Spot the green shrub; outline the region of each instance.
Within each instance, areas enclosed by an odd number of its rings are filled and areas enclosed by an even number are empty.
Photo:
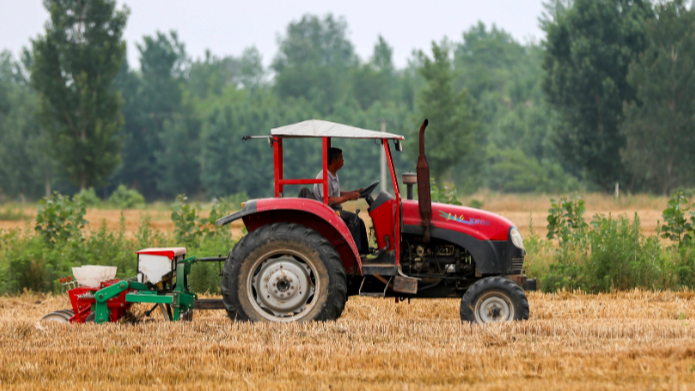
[[[668,201],[667,208],[663,211],[662,216],[665,224],[660,227],[661,237],[677,242],[679,246],[682,244],[690,244],[695,238],[695,211],[690,211],[685,207],[688,202],[682,191],[676,191]],[[685,213],[689,211],[690,219],[686,218]]]
[[[135,234],[135,238],[137,245],[137,249],[143,249],[151,247],[158,247],[167,245],[167,239],[161,231],[156,230],[152,230],[150,226],[151,222],[151,217],[148,213],[140,216],[140,224],[137,233]]]
[[[241,203],[249,200],[249,197],[245,191],[240,193],[236,193],[225,197],[220,197],[219,200],[213,200],[214,204],[215,203],[223,204],[230,211],[235,211],[240,209],[240,205]]]
[[[530,278],[538,278],[543,285],[544,277],[548,271],[550,255],[554,250],[550,241],[544,240],[534,231],[534,224],[533,217],[531,214],[530,219],[530,233],[524,239],[524,246],[526,250],[526,255],[524,264],[525,272]]]
[[[121,209],[130,209],[145,204],[145,199],[137,190],[133,189],[128,189],[123,185],[119,185],[109,198],[108,201],[111,204]]]
[[[520,148],[498,148],[493,143],[488,146],[489,166],[489,174],[487,178],[488,186],[496,191],[522,193],[534,192],[551,193],[577,191],[580,187],[579,181],[565,172],[563,168],[558,164],[545,159],[539,160],[534,156],[529,156]]]
[[[549,214],[547,218],[548,223],[547,228],[548,228],[547,239],[557,239],[561,246],[566,243],[580,241],[585,238],[585,232],[587,225],[584,220],[585,204],[583,200],[577,195],[574,197],[567,197],[563,195],[559,200],[551,199],[551,207],[548,211]]]
[[[175,235],[178,242],[188,246],[198,246],[201,240],[213,239],[221,234],[230,232],[228,227],[218,227],[215,223],[218,219],[225,216],[229,213],[231,206],[228,202],[222,201],[216,201],[212,204],[210,214],[205,218],[200,216],[201,205],[198,201],[190,205],[186,196],[181,193],[176,199],[172,206],[171,218],[174,223],[175,229]]]
[[[653,236],[646,239],[640,232],[640,221],[636,213],[631,224],[625,215],[615,219],[601,215],[595,216],[591,223],[592,228],[589,234],[589,239],[591,250],[587,272],[590,282],[586,289],[593,292],[630,289],[638,287],[655,289],[668,288],[670,284],[668,280],[667,269],[662,256],[662,248],[657,237]]]
[[[82,241],[82,228],[88,223],[84,218],[86,211],[85,204],[79,197],[75,197],[71,200],[68,196],[64,196],[57,192],[49,197],[40,200],[38,204],[35,230],[44,240],[50,246],[70,242],[76,243]]]
[[[83,189],[73,197],[78,197],[88,206],[98,206],[101,202],[100,198],[96,194],[95,189],[91,187],[88,189]]]
[[[632,222],[626,216],[620,216],[616,219],[602,215],[595,215],[589,228],[584,231],[585,237],[578,238],[577,235],[569,235],[555,252],[554,259],[544,279],[542,287],[544,291],[553,291],[559,289],[580,289],[590,292],[608,292],[614,290],[625,290],[639,287],[649,289],[664,289],[675,288],[678,284],[678,279],[673,272],[676,268],[667,255],[656,236],[644,237],[640,232],[640,221],[636,213]]]
[[[677,288],[689,287],[690,288],[695,287],[695,246],[691,245],[689,246],[683,246],[673,249],[667,254],[674,260],[672,262],[675,267],[675,273],[677,280]]]
[[[172,205],[172,209],[171,218],[175,227],[175,237],[178,242],[188,247],[198,243],[199,240],[202,235],[201,231],[196,223],[199,221],[199,215],[200,203],[196,203],[193,205],[189,204],[185,195],[182,194],[177,196],[175,201]]]
[[[219,293],[221,280],[220,272],[220,265],[217,263],[198,263],[191,268],[190,285],[193,291],[202,293],[206,292],[213,293]],[[188,249],[189,253],[199,257],[216,256],[227,256],[236,243],[232,238],[230,229],[223,232],[219,232],[214,236],[201,241],[200,245]]]
[[[471,199],[468,206],[469,206],[472,208],[481,209],[484,205],[485,204],[481,201],[476,199]]]
[[[0,220],[8,221],[12,221],[29,220],[30,216],[24,213],[24,211],[21,207],[17,206],[17,207],[11,205],[7,205],[4,210],[0,210]]]
[[[431,201],[440,203],[456,205],[463,205],[459,200],[458,201],[456,188],[454,184],[450,183],[445,183],[443,188],[439,188],[436,183],[434,179],[430,179],[430,185]]]

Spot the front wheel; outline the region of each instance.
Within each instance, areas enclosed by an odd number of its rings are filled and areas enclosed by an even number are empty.
[[[515,282],[503,277],[488,277],[478,281],[468,288],[461,301],[460,312],[461,320],[479,324],[491,322],[497,322],[517,320],[525,320],[529,318],[529,306],[528,301],[524,292]]]
[[[319,233],[302,225],[285,223],[277,223],[261,227],[250,233],[239,241],[226,261],[221,284],[223,300],[229,316],[233,320],[282,322],[335,320],[342,314],[347,297],[347,286],[345,270],[336,249]]]

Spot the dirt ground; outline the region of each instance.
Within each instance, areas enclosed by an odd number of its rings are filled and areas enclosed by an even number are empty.
[[[695,295],[691,292],[652,292],[636,291],[612,294],[588,295],[580,293],[530,294],[531,318],[527,321],[474,327],[459,321],[457,300],[420,300],[396,304],[392,299],[350,298],[342,317],[336,322],[301,324],[251,324],[230,322],[222,311],[198,312],[192,322],[168,323],[159,318],[134,324],[78,325],[46,324],[38,320],[46,313],[68,307],[67,297],[26,294],[16,297],[0,297],[0,388],[9,390],[80,389],[195,389],[290,390],[302,389],[431,390],[455,389],[470,390],[695,390]]]
[[[530,223],[532,218],[534,231],[543,237],[547,234],[547,218],[551,199],[559,196],[543,195],[504,195],[488,193],[480,193],[461,199],[465,206],[475,199],[483,203],[482,209],[496,213],[507,218],[517,225],[522,235],[527,236],[530,232]],[[641,221],[642,230],[645,235],[655,235],[658,220],[663,221],[661,215],[668,202],[667,198],[642,195],[628,196],[617,198],[602,194],[589,194],[584,196],[587,211],[585,215],[587,222],[597,213],[617,215],[626,215],[632,220],[636,211]],[[164,206],[158,205],[146,209],[130,210],[116,210],[89,208],[85,217],[89,222],[89,227],[95,229],[104,223],[112,230],[119,229],[121,212],[125,219],[126,231],[131,234],[137,231],[142,216],[148,214],[151,218],[151,228],[167,232],[173,231],[173,224],[170,217],[171,212]],[[22,228],[26,226],[33,227],[36,211],[34,206],[15,206],[13,210],[20,210],[28,218],[24,220],[3,220],[0,214],[0,229]],[[366,202],[360,201],[345,203],[345,209],[350,210],[361,209],[360,215],[368,225],[372,225],[368,214]],[[240,234],[244,222],[239,220],[231,224],[231,228],[235,234]],[[10,206],[0,207],[0,212]]]

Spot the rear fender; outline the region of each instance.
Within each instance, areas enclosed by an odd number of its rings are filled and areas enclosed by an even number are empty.
[[[344,221],[331,208],[320,202],[303,198],[271,198],[248,201],[242,209],[218,220],[216,225],[223,225],[242,218],[249,233],[265,225],[281,222],[293,223],[303,225],[320,233],[335,247],[342,260],[347,274],[355,274],[362,275],[362,265],[356,245]]]

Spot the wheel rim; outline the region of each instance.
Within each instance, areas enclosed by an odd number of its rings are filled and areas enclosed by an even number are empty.
[[[500,322],[513,320],[515,315],[515,309],[510,297],[504,293],[495,291],[496,292],[487,292],[480,296],[480,297],[477,301],[474,312],[476,323]]]
[[[250,302],[258,314],[269,320],[277,322],[286,322],[298,320],[305,316],[314,306],[318,298],[316,293],[321,289],[315,266],[308,258],[297,252],[285,249],[268,253],[258,259],[253,265],[249,274],[247,284],[247,294]]]
[[[45,322],[68,323],[69,323],[69,317],[68,317],[64,314],[59,312],[55,312],[47,315],[41,319]]]

